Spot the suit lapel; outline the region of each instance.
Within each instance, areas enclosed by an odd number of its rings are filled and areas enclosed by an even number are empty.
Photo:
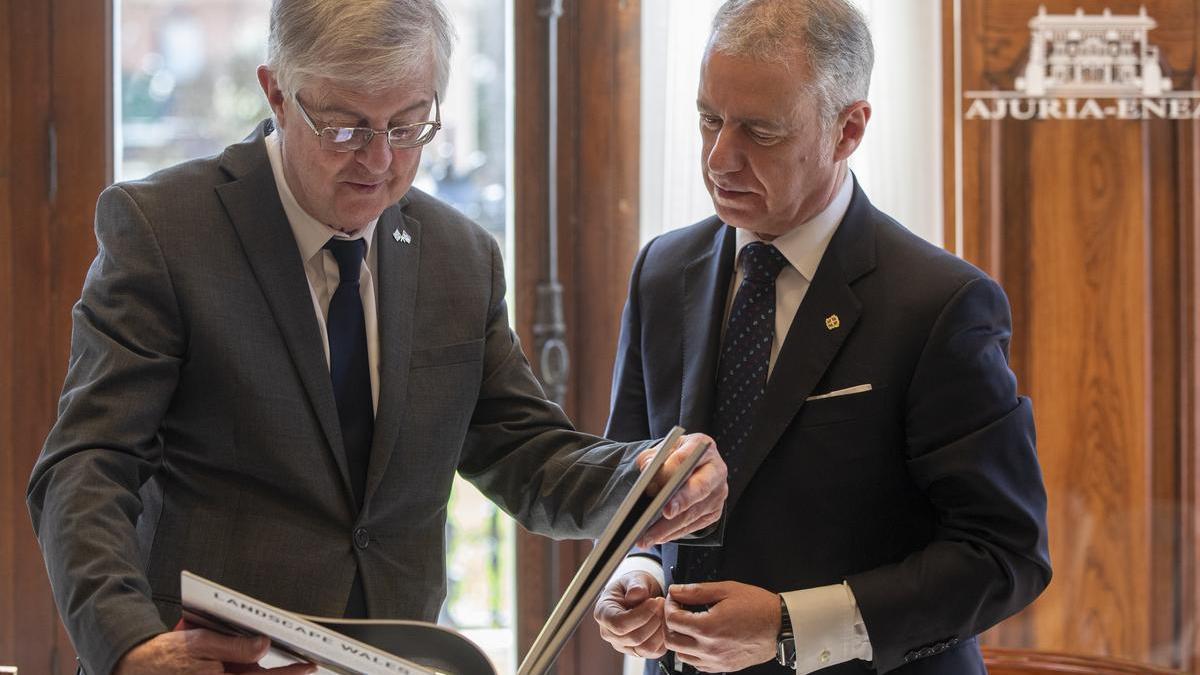
[[[384,210],[376,229],[378,285],[377,312],[379,323],[379,366],[380,388],[364,503],[368,504],[384,475],[398,438],[401,418],[407,399],[409,362],[412,345],[412,330],[417,294],[422,224],[402,211],[408,200]],[[397,240],[392,234],[397,231],[408,233],[409,240]]]
[[[226,209],[257,281],[280,331],[341,474],[348,500],[353,503],[353,493],[342,443],[336,405],[324,350],[314,312],[310,289],[293,233],[285,215],[263,140],[265,131],[271,122],[266,122],[250,139],[227,149],[221,160],[221,167],[233,176],[234,180],[215,188]]]
[[[684,308],[682,337],[683,378],[681,394],[680,425],[690,432],[709,429],[715,388],[716,356],[719,352],[719,344],[726,300],[734,263],[735,233],[733,228],[720,224],[707,243],[706,251],[685,267],[682,277]]]
[[[823,376],[855,326],[862,312],[862,305],[850,284],[875,267],[873,208],[856,184],[853,198],[845,216],[822,258],[808,291],[796,313],[769,380],[750,436],[738,461],[741,467],[736,478],[731,480],[727,509],[732,510],[758,468],[776,445],[785,430]]]

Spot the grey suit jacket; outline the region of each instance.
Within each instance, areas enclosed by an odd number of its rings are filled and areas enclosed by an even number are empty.
[[[363,510],[355,509],[329,374],[300,256],[281,204],[262,140],[270,122],[217,157],[194,161],[103,191],[95,215],[99,249],[73,313],[72,350],[58,417],[31,476],[27,498],[60,613],[88,674],[108,674],[124,651],[173,625],[179,615],[179,572],[185,568],[293,611],[340,616],[357,569],[361,571],[371,616],[434,620],[445,595],[444,536],[447,498],[457,470],[526,527],[539,533],[578,538],[596,535],[636,476],[631,459],[645,444],[612,444],[574,431],[561,410],[545,399],[508,324],[503,269],[497,244],[486,232],[453,209],[416,190],[383,212],[377,231],[381,386]],[[410,243],[391,237],[396,228],[409,232]]]

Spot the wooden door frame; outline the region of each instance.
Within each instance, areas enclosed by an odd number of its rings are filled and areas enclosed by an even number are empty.
[[[601,435],[607,419],[612,368],[629,273],[639,245],[640,69],[641,10],[639,0],[601,1],[567,0],[559,26],[559,141],[557,177],[547,176],[547,20],[540,14],[546,0],[515,0],[516,122],[514,156],[515,237],[516,325],[527,355],[533,358],[537,284],[547,277],[547,181],[556,179],[559,191],[558,236],[559,279],[564,289],[564,309],[571,366],[565,409],[581,430]],[[586,542],[553,542],[521,531],[518,537],[518,652],[525,652],[591,546]],[[560,657],[556,665],[559,675],[619,674],[622,660],[601,638],[590,616]]]
[[[111,14],[109,1],[65,0],[32,3],[19,0],[0,1],[0,132],[0,497],[0,660],[28,672],[74,674],[74,651],[59,621],[24,501],[26,486],[34,460],[55,417],[58,395],[66,372],[71,307],[78,297],[86,269],[95,252],[92,224],[96,196],[111,179]]]

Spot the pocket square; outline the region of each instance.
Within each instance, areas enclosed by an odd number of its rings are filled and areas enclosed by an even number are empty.
[[[863,384],[829,392],[824,394],[814,395],[807,398],[805,402],[850,395],[867,392],[872,390],[872,384]]]

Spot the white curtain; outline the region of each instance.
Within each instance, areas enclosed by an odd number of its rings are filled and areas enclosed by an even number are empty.
[[[942,213],[940,4],[926,0],[853,0],[865,13],[871,26],[876,52],[870,97],[874,112],[864,142],[851,159],[851,166],[873,203],[919,235],[935,243],[942,243]],[[713,213],[700,173],[700,142],[695,106],[700,63],[711,20],[721,0],[649,0],[643,3],[641,151],[641,236],[643,242],[664,231],[693,223]]]
[[[700,63],[708,36],[710,22],[722,0],[650,0],[642,3],[642,54],[640,202],[641,235],[643,243],[661,232],[688,225],[712,214],[712,204],[702,181],[700,166],[700,137],[695,103],[699,81]]]

